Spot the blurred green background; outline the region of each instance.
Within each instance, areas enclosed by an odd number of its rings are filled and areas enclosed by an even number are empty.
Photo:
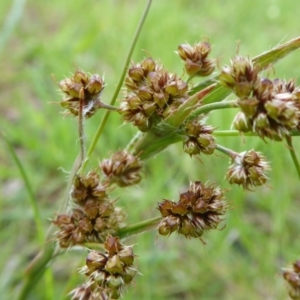
[[[128,215],[128,224],[159,215],[155,205],[164,198],[177,200],[179,193],[187,187],[190,181],[198,180],[215,182],[223,188],[231,188],[227,195],[232,208],[227,215],[225,229],[205,234],[206,246],[198,240],[186,240],[183,236],[159,237],[155,231],[130,238],[126,243],[135,245],[134,249],[138,257],[138,268],[142,275],[136,277],[135,284],[125,294],[123,299],[161,300],[166,299],[202,300],[223,299],[288,299],[281,275],[281,268],[299,257],[300,238],[300,187],[296,172],[285,144],[273,142],[264,143],[256,138],[228,138],[218,138],[219,143],[238,151],[254,148],[264,153],[272,165],[269,184],[250,193],[229,185],[223,180],[229,160],[218,154],[208,157],[202,156],[202,162],[190,158],[183,153],[181,144],[172,146],[146,163],[144,180],[139,186],[113,191],[113,197],[119,197],[118,205],[124,207]],[[61,96],[52,74],[58,81],[78,67],[90,73],[104,74],[106,85],[101,101],[109,102],[119,77],[134,32],[146,1],[118,0],[53,1],[33,0],[2,0],[0,4],[0,107],[1,111],[0,128],[9,139],[26,169],[38,200],[45,232],[58,209],[66,187],[67,175],[78,152],[76,119],[62,117],[59,103]],[[136,62],[150,55],[162,63],[170,71],[183,75],[183,65],[174,52],[179,44],[187,42],[193,44],[208,37],[213,47],[212,56],[218,57],[220,66],[227,64],[236,53],[252,57],[272,48],[281,42],[297,37],[300,32],[299,20],[300,2],[292,0],[248,0],[240,1],[202,0],[154,0],[133,57]],[[39,248],[32,210],[25,187],[6,145],[1,138],[0,143],[0,210],[1,269],[0,286],[1,299],[13,299],[16,294],[24,268]],[[53,299],[66,299],[66,294],[85,279],[76,272],[84,263],[86,252],[70,251],[55,260],[50,266],[54,275]],[[98,144],[91,167],[95,167],[98,161],[125,146],[137,130],[128,125],[124,125],[117,115],[111,117],[105,132]],[[265,72],[268,76],[288,79],[299,77],[300,53],[296,51]],[[220,129],[229,129],[233,113],[227,111],[212,113],[209,122]],[[86,123],[87,140],[90,141],[104,114],[100,112]],[[44,279],[41,279],[28,299],[47,299]],[[299,149],[300,141],[294,138],[295,149]]]

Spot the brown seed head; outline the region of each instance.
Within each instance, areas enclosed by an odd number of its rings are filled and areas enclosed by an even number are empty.
[[[295,88],[295,82],[294,80],[286,82],[278,79],[272,81],[266,78],[257,78],[252,87],[252,94],[247,96],[243,95],[237,102],[242,111],[234,118],[233,126],[240,131],[246,132],[251,130],[257,133],[262,139],[268,138],[280,141],[290,134],[291,130],[299,128],[300,120],[300,89]]]
[[[188,84],[173,74],[169,73],[161,66],[155,63],[152,58],[147,58],[139,64],[134,64],[128,71],[128,75],[125,80],[125,84],[127,88],[127,92],[122,100],[118,110],[126,122],[131,122],[143,132],[148,131],[151,127],[162,119],[167,117],[183,102],[188,98]]]
[[[255,150],[249,150],[251,151],[246,151],[239,154],[234,158],[232,163],[228,169],[226,174],[226,178],[231,184],[235,184],[242,185],[246,189],[251,189],[252,186],[258,186],[263,185],[267,181],[267,177],[264,173],[269,169],[269,165],[264,156],[263,156],[258,152],[253,151]]]
[[[169,235],[173,232],[177,231],[179,234],[183,234],[188,238],[194,237],[198,238],[202,236],[203,232],[217,227],[222,220],[221,218],[225,213],[227,209],[227,205],[224,200],[223,191],[218,188],[212,186],[207,186],[198,181],[190,184],[188,191],[180,194],[180,198],[178,202],[172,202],[168,200],[164,200],[163,202],[159,203],[158,207],[164,218],[158,226],[158,230],[161,235]]]
[[[106,192],[106,188],[107,187],[102,184],[101,184],[99,175],[95,172],[89,172],[86,176],[81,175],[81,176],[77,175],[75,178],[72,188],[71,192],[71,196],[73,200],[76,204],[84,205],[84,203],[90,199],[94,199],[98,201],[105,200],[107,200],[108,197]]]
[[[288,291],[290,298],[297,300],[299,300],[300,298],[300,262],[299,260],[295,262],[292,267],[286,268],[283,271],[283,277],[287,283],[288,285]]]
[[[141,170],[143,165],[139,158],[128,153],[124,151],[119,151],[113,155],[110,159],[104,159],[100,165],[100,167],[106,176],[108,185],[114,183],[121,187],[133,185],[139,183],[142,178],[141,174]]]
[[[121,244],[118,237],[108,236],[104,244],[105,254],[97,251],[91,251],[88,255],[86,261],[86,265],[82,268],[81,273],[85,274],[88,278],[89,294],[98,295],[99,299],[118,299],[122,293],[123,289],[131,283],[137,272],[136,268],[133,265],[135,257],[131,247]],[[77,295],[82,295],[82,290],[77,290]],[[100,298],[105,295],[108,298]]]
[[[221,84],[229,88],[231,88],[238,97],[242,98],[250,96],[254,85],[258,77],[259,68],[253,64],[252,60],[249,58],[237,55],[231,61],[231,65],[223,67],[221,74],[219,78]]]
[[[211,134],[214,129],[212,126],[205,125],[205,124],[201,119],[199,120],[188,121],[185,126],[186,134],[187,138],[184,143],[183,147],[185,152],[192,156],[192,155],[196,155],[201,153],[208,154],[212,154],[216,147],[216,143],[214,138]]]
[[[104,81],[99,75],[95,74],[91,76],[80,70],[76,70],[72,77],[63,79],[58,83],[59,87],[64,94],[64,98],[61,102],[61,106],[65,108],[70,113],[76,116],[79,114],[79,110],[80,102],[84,103],[83,104],[83,111],[84,117],[88,118],[95,114],[95,113],[99,107],[100,99],[100,95],[104,87]]]
[[[178,46],[178,50],[177,52],[180,57],[185,63],[185,69],[188,75],[204,76],[208,76],[214,71],[216,63],[215,64],[215,59],[208,58],[208,56],[211,51],[211,45],[207,42],[200,42],[193,46],[186,44],[182,44]]]

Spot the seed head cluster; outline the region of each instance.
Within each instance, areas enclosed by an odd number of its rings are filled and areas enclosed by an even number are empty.
[[[292,267],[284,269],[283,272],[283,277],[288,284],[288,292],[291,299],[298,300],[300,299],[300,260],[296,260],[298,261],[295,261]]]
[[[143,132],[147,131],[155,124],[161,120],[166,118],[174,112],[188,97],[188,85],[176,75],[168,72],[160,65],[155,62],[152,58],[147,58],[138,64],[134,64],[129,68],[125,82],[127,90],[126,94],[119,107],[119,111],[123,118],[127,122],[131,122]]]
[[[137,269],[133,266],[135,257],[133,252],[132,247],[121,244],[118,237],[108,236],[105,243],[104,242],[105,253],[95,251],[91,251],[86,258],[86,265],[81,269],[81,273],[85,274],[89,278],[86,284],[75,289],[70,293],[73,295],[72,300],[79,300],[83,299],[90,300],[106,300],[117,299],[121,296],[124,289],[130,284],[137,273]]]
[[[241,110],[235,117],[232,125],[238,130],[244,132],[252,131],[257,133],[261,137],[280,141],[290,134],[290,130],[299,129],[300,119],[300,88],[295,88],[295,80],[286,81],[278,79],[270,80],[259,76],[259,67],[252,62],[251,59],[240,56],[237,56],[231,60],[231,66],[227,66],[223,68],[219,79],[222,84],[232,89],[235,94],[239,97],[238,104]]]
[[[53,222],[59,229],[57,233],[57,237],[59,244],[62,248],[67,248],[77,244],[82,244],[88,242],[103,243],[109,234],[114,235],[119,228],[124,226],[125,216],[121,209],[115,206],[113,201],[110,200],[107,194],[107,187],[100,182],[99,175],[95,172],[91,172],[84,176],[76,176],[71,192],[72,204],[72,209],[71,214],[59,214]]]
[[[83,114],[86,119],[94,115],[97,110],[100,106],[100,95],[104,87],[104,81],[98,74],[90,75],[78,69],[70,78],[66,78],[60,81],[59,84],[60,90],[64,93],[64,97],[60,104],[62,107],[66,108],[66,113],[69,114],[78,115],[80,110],[80,103],[81,101],[83,106],[82,108]]]
[[[114,154],[110,159],[104,159],[100,165],[101,170],[106,177],[106,182],[109,186],[114,183],[120,187],[124,187],[137,184],[142,180],[141,171],[143,165],[142,161],[137,157],[130,154],[125,151],[119,151]]]
[[[214,129],[212,126],[207,125],[206,126],[202,119],[198,120],[188,121],[185,126],[185,131],[186,137],[183,148],[185,152],[191,156],[193,155],[197,155],[201,153],[208,154],[212,154],[216,147],[216,143],[212,133]]]
[[[214,71],[216,63],[215,64],[215,59],[207,58],[211,51],[211,47],[210,43],[206,42],[201,42],[192,46],[189,44],[182,44],[178,46],[178,50],[177,52],[180,57],[185,63],[185,69],[188,75],[195,76],[208,76]]]
[[[164,217],[158,226],[159,234],[168,236],[175,231],[183,235],[188,238],[200,238],[205,231],[218,228],[219,223],[222,221],[222,217],[225,213],[228,206],[224,199],[224,192],[219,188],[214,187],[213,185],[207,186],[198,181],[192,183],[187,191],[180,194],[179,202],[174,202],[169,200],[165,200],[157,205],[162,216]]]
[[[249,189],[252,187],[263,185],[267,180],[266,172],[269,168],[269,165],[264,156],[263,157],[260,153],[253,150],[249,150],[238,154],[232,159],[232,163],[228,169],[226,174],[226,178],[231,184],[235,184],[242,185],[245,189]]]

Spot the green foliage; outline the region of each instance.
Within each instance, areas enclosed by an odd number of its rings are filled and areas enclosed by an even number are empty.
[[[14,14],[16,23],[12,31],[6,29],[9,21],[10,1],[0,2],[0,16],[2,27],[0,32],[2,63],[2,75],[0,79],[0,108],[2,112],[0,126],[14,148],[28,176],[36,196],[45,234],[65,194],[66,178],[79,151],[76,119],[60,117],[61,107],[53,103],[61,100],[51,74],[59,81],[77,66],[92,73],[105,74],[106,87],[102,99],[105,103],[111,99],[125,60],[129,45],[144,6],[144,1],[38,1],[24,3],[22,15]],[[226,219],[226,227],[221,231],[211,232],[204,237],[205,246],[198,240],[185,240],[180,235],[164,239],[151,232],[129,238],[126,244],[136,244],[134,250],[138,257],[138,269],[144,276],[136,276],[136,285],[128,290],[123,299],[206,299],[281,299],[287,296],[280,269],[298,256],[299,222],[299,181],[285,143],[264,142],[254,137],[218,137],[218,142],[238,152],[253,148],[264,153],[271,163],[269,186],[262,187],[251,193],[232,186],[227,195],[232,207]],[[138,61],[149,55],[161,61],[168,70],[183,74],[182,64],[174,52],[179,44],[188,42],[192,44],[207,36],[213,46],[212,55],[220,58],[220,65],[227,64],[238,48],[236,41],[239,40],[239,53],[253,57],[279,44],[297,36],[298,17],[294,13],[300,9],[300,3],[290,0],[284,2],[251,0],[237,2],[231,1],[154,1],[132,59]],[[182,152],[182,144],[176,144],[146,162],[145,179],[139,186],[113,191],[113,197],[119,198],[118,205],[124,207],[131,223],[157,216],[156,203],[164,198],[177,199],[180,191],[192,181],[199,180],[219,183],[224,188],[230,188],[224,179],[229,159],[216,154],[212,157],[202,157],[202,162],[190,158]],[[39,249],[39,241],[32,210],[23,181],[3,138],[0,146],[1,211],[0,224],[1,254],[0,267],[2,271],[0,283],[1,299],[11,299],[19,286],[25,267]],[[51,299],[51,292],[54,299],[64,299],[66,294],[84,279],[77,274],[77,268],[83,265],[86,254],[74,250],[56,258],[51,267],[54,279],[54,290],[45,292],[45,286],[49,286],[49,280],[40,280],[30,295],[30,299]],[[90,168],[113,152],[124,148],[137,131],[129,125],[123,125],[119,117],[112,115],[89,164]],[[296,52],[275,65],[275,75],[271,68],[263,72],[274,77],[297,78],[300,57]],[[229,129],[234,114],[217,111],[211,114],[208,122],[222,129]],[[104,115],[101,110],[94,118],[86,121],[86,134],[89,143]],[[293,142],[296,150],[300,145],[296,137]]]

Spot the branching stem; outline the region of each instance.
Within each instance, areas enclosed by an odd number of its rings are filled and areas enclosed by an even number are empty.
[[[225,147],[218,144],[216,147],[216,151],[217,150],[225,154],[231,158],[233,159],[239,154],[234,151],[230,149]]]
[[[229,101],[225,101],[215,102],[203,105],[198,108],[194,110],[194,112],[190,114],[189,119],[192,119],[202,114],[205,114],[211,111],[219,109],[233,108],[237,108],[238,106],[236,100],[233,100]]]

